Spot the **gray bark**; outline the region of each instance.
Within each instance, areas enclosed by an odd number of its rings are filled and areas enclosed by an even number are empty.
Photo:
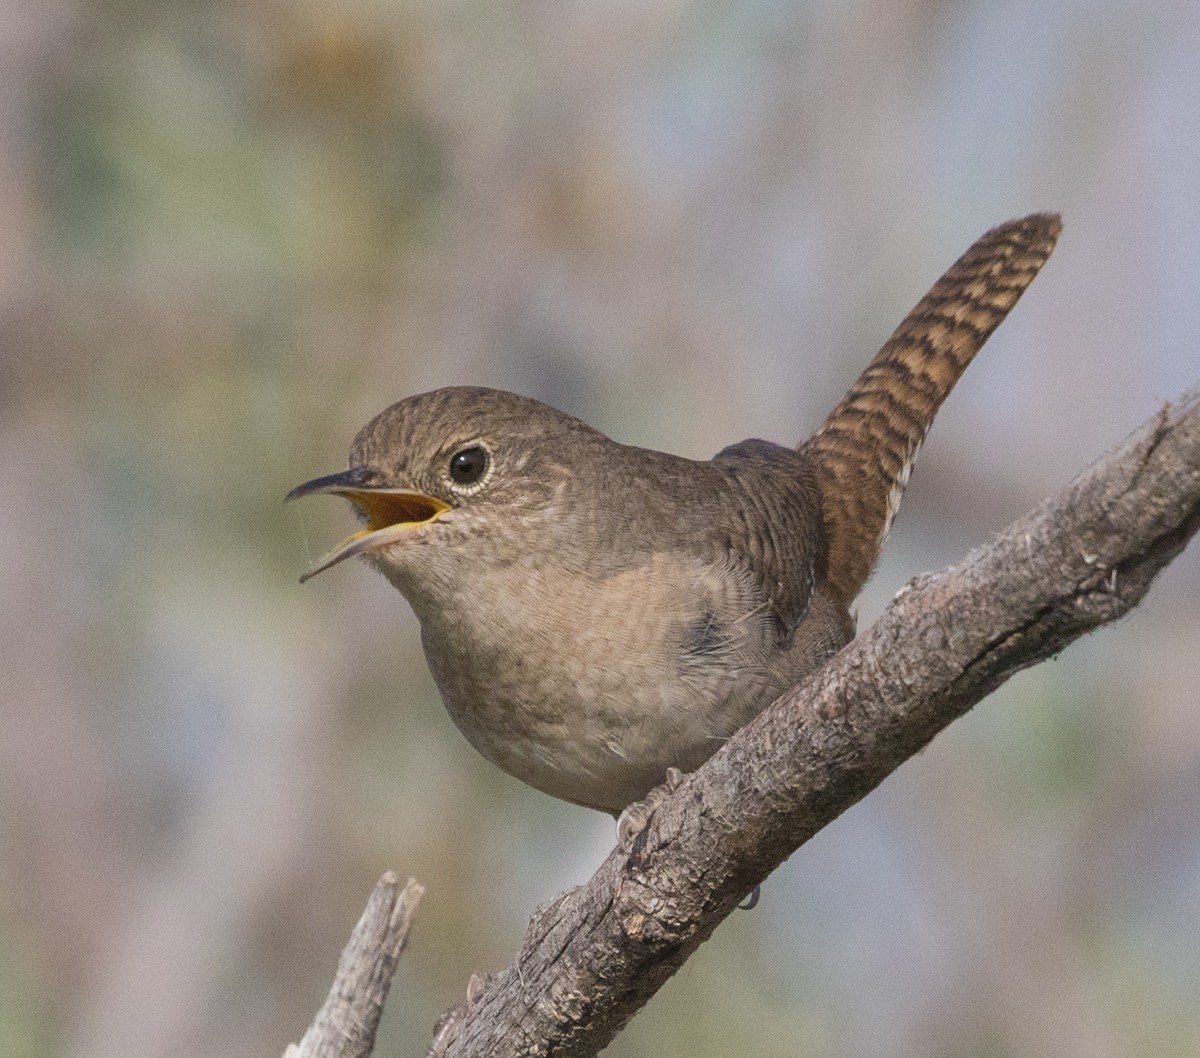
[[[299,1044],[289,1044],[283,1058],[364,1058],[372,1052],[378,1025],[399,957],[403,951],[416,907],[424,893],[423,887],[410,877],[402,891],[395,875],[389,871],[377,883],[341,957],[333,985],[325,1002]]]

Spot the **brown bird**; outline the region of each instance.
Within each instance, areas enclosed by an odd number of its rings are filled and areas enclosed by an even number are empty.
[[[483,755],[520,780],[564,800],[615,813],[646,796],[671,768],[694,770],[730,735],[848,642],[855,632],[849,607],[875,563],[933,415],[976,352],[1017,301],[1052,251],[1061,227],[1057,214],[1037,214],[996,227],[970,247],[908,315],[816,433],[794,449],[755,439],[731,445],[706,462],[620,444],[572,417],[528,398],[489,389],[457,386],[414,396],[391,405],[363,428],[350,447],[349,469],[302,484],[288,498],[329,492],[349,499],[366,524],[317,561],[302,579],[361,554],[404,595],[419,618],[425,654],[445,704],[458,727]]]

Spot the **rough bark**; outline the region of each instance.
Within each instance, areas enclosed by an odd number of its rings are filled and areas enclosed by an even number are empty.
[[[514,964],[486,981],[473,981],[470,1006],[451,1010],[438,1026],[430,1055],[498,1058],[521,1055],[585,1056],[597,1053],[709,935],[738,902],[787,857],[1012,674],[1056,653],[1082,634],[1120,617],[1140,601],[1156,573],[1181,551],[1200,525],[1200,389],[1158,415],[1051,498],[951,569],[917,578],[898,594],[880,619],[816,673],[745,727],[662,803],[628,854],[615,849],[588,883],[535,912]]]

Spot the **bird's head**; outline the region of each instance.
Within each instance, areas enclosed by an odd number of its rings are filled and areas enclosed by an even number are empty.
[[[462,553],[473,545],[490,560],[502,561],[508,545],[526,550],[535,545],[523,535],[549,513],[559,513],[572,483],[587,475],[588,454],[609,440],[582,422],[537,401],[506,392],[477,387],[451,387],[410,397],[388,407],[359,432],[351,448],[348,469],[309,481],[290,491],[287,500],[318,493],[344,496],[356,509],[365,526],[336,544],[305,572],[302,581],[354,555],[365,555],[393,579],[436,553]]]

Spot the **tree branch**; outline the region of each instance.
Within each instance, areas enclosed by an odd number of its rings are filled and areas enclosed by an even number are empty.
[[[299,1044],[289,1044],[283,1058],[366,1058],[373,1050],[378,1024],[399,957],[403,950],[416,907],[425,889],[411,877],[401,892],[396,875],[388,871],[377,883],[341,957],[333,985],[325,1002]]]
[[[437,1027],[430,1056],[583,1056],[596,1054],[713,931],[742,898],[782,861],[1012,674],[1054,654],[1085,632],[1119,618],[1141,600],[1154,576],[1179,553],[1200,526],[1200,395],[1199,388],[1160,413],[1054,496],[953,568],[917,578],[899,593],[878,621],[811,677],[742,729],[660,806],[628,855],[615,849],[588,883],[535,912],[515,963],[487,981],[473,979],[469,1003],[447,1013]]]
[[[1054,654],[1080,635],[1121,616],[1141,600],[1155,574],[1180,552],[1200,525],[1200,389],[1160,413],[1067,486],[953,568],[916,579],[898,594],[878,621],[815,674],[741,730],[662,804],[628,856],[615,849],[589,882],[535,913],[515,963],[494,977],[473,1004],[439,1033],[431,1054],[477,1058],[525,1055],[583,1056],[597,1053],[747,894],[792,852],[862,797],[949,724],[1016,672]]]

